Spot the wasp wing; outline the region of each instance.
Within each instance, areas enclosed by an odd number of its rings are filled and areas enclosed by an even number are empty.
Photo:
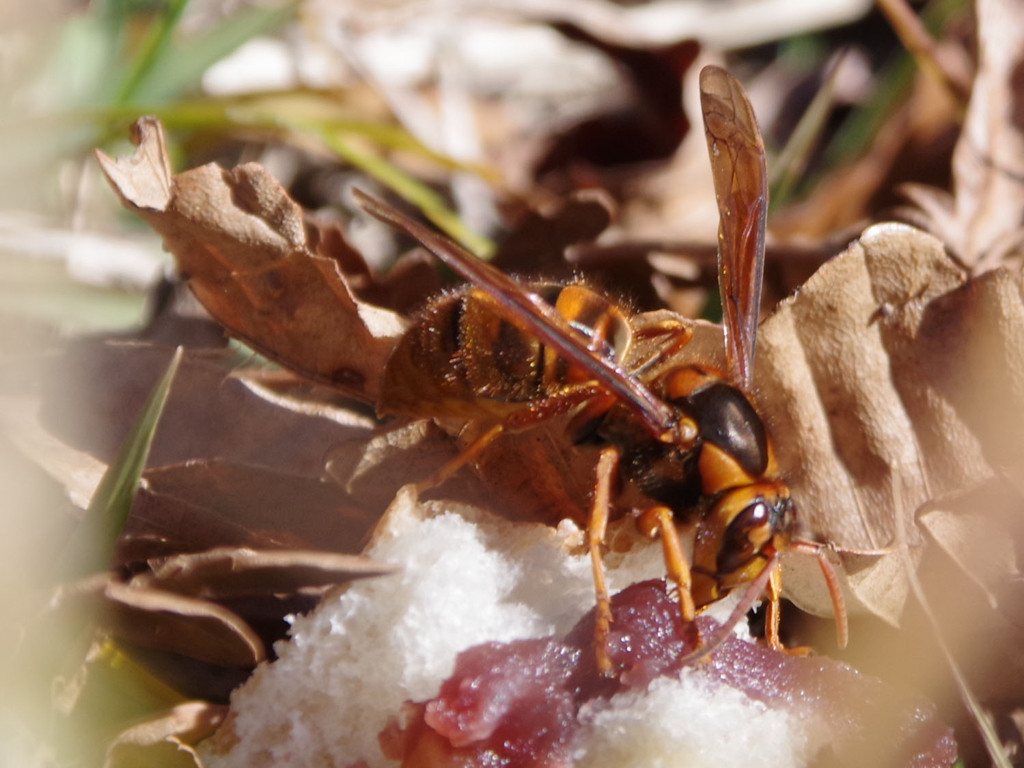
[[[751,390],[762,284],[768,192],[764,145],[753,111],[741,84],[723,68],[707,66],[700,72],[700,91],[702,110],[720,216],[719,239],[719,282],[723,311],[727,354],[733,378],[744,390]]]
[[[459,245],[383,202],[375,199],[360,190],[354,190],[354,194],[361,206],[371,215],[408,233],[463,278],[484,291],[494,304],[495,311],[508,321],[524,329],[569,361],[589,373],[596,382],[637,414],[654,435],[662,440],[680,442],[692,440],[695,436],[690,434],[692,425],[680,424],[674,412],[637,380],[627,375],[611,361],[591,350],[584,335],[575,329],[545,300]]]

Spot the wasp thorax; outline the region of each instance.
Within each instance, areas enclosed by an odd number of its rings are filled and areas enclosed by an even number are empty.
[[[757,411],[741,390],[723,380],[719,373],[694,365],[674,369],[665,375],[662,384],[665,399],[692,418],[696,424],[705,446],[713,446],[730,459],[735,469],[723,471],[739,472],[749,478],[761,477],[768,471],[771,458],[767,432]]]

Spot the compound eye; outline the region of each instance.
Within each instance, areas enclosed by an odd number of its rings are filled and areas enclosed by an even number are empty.
[[[773,527],[772,511],[764,499],[758,498],[749,504],[736,515],[726,528],[717,560],[719,574],[728,574],[745,566],[772,540],[774,532]]]

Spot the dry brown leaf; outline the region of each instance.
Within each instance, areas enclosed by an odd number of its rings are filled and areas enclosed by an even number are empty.
[[[153,466],[206,458],[268,466],[286,472],[315,478],[321,476],[323,455],[335,443],[366,432],[373,423],[370,417],[321,402],[312,407],[308,402],[280,394],[243,375],[230,372],[234,361],[222,352],[208,353],[189,351],[185,354],[149,457]],[[91,453],[103,461],[109,461],[129,431],[149,392],[163,373],[173,350],[155,344],[76,341],[60,354],[39,362],[24,396],[27,404],[42,398],[40,418],[43,427],[69,446]]]
[[[32,462],[53,479],[60,484],[71,503],[81,510],[86,508],[106,470],[106,465],[87,452],[73,448],[49,432],[40,421],[40,403],[22,397],[2,397],[0,401],[0,425],[5,435],[24,458]]]
[[[894,542],[898,525],[911,543],[920,542],[912,515],[929,500],[986,482],[999,475],[1022,478],[1024,448],[1024,353],[1018,341],[1024,331],[1024,312],[1017,278],[1001,270],[970,282],[944,252],[939,241],[903,225],[877,225],[817,273],[761,327],[757,372],[758,400],[773,430],[780,466],[793,491],[803,524],[843,553],[850,586],[860,605],[893,624],[900,618],[907,587],[898,559],[889,555],[861,556],[857,551],[885,549]],[[798,604],[819,613],[829,611],[816,565],[791,556],[787,563],[786,589]],[[896,509],[906,509],[905,519],[897,519]]]
[[[107,749],[104,768],[136,768],[143,765],[176,766],[202,768],[202,764],[192,745],[211,734],[222,724],[228,707],[201,701],[190,701],[178,705],[167,711],[125,730],[112,741]]]
[[[357,555],[377,518],[355,507],[338,484],[260,467],[213,461],[195,461],[148,470],[113,559],[124,571],[135,574],[128,584],[137,594],[202,598],[200,606],[210,599],[268,646],[286,635],[286,615],[309,611],[328,587],[354,579],[392,572],[391,568]],[[179,659],[168,664],[166,652],[149,662],[168,667],[163,673],[190,690],[218,697],[227,693],[216,684],[225,682],[197,662],[214,663],[204,637],[212,615],[186,607],[176,620],[160,615],[157,625],[188,625],[182,647],[154,646],[158,652],[172,651]],[[146,648],[147,623],[154,623],[146,613],[138,611],[114,612],[113,633]],[[175,611],[177,603],[167,599],[166,611]],[[200,639],[188,639],[189,632]]]
[[[565,250],[571,246],[595,240],[611,223],[615,214],[614,204],[611,198],[600,189],[577,191],[553,210],[543,212],[528,210],[514,228],[499,244],[492,262],[499,269],[531,277],[541,276],[545,279],[569,279],[572,275],[572,268],[565,260]]]
[[[400,488],[409,483],[425,480],[458,454],[451,437],[431,421],[419,420],[381,431],[368,440],[357,439],[341,443],[332,448],[326,458],[326,471],[350,496],[369,509],[384,510],[391,504]]]
[[[313,250],[338,262],[350,290],[362,301],[397,312],[404,315],[418,308],[443,288],[442,283],[432,258],[422,250],[416,249],[399,257],[383,276],[370,268],[361,254],[348,242],[342,229],[338,222],[313,219],[308,221],[310,236],[315,233],[317,237]]]
[[[111,574],[103,574],[60,587],[50,602],[51,609],[58,610],[88,607],[94,615],[99,615],[114,636],[134,646],[171,653],[221,666],[249,668],[266,658],[266,650],[262,641],[248,625],[233,612],[212,602],[155,589],[139,589],[118,580]]]
[[[221,461],[194,461],[146,470],[144,484],[137,497],[115,556],[115,563],[136,563],[155,558],[228,546],[242,546],[262,549],[315,548],[326,551],[358,553],[377,516],[356,508],[336,484],[261,467]]]
[[[683,105],[683,77],[696,58],[701,46],[695,39],[682,37],[660,46],[640,45],[609,39],[571,22],[554,23],[553,28],[569,39],[599,52],[609,58],[625,82],[618,95],[608,92],[595,113],[570,125],[564,125],[544,139],[539,158],[533,162],[534,175],[546,186],[561,188],[568,179],[570,189],[588,186],[615,187],[617,179],[614,170],[667,158],[674,152],[689,130],[690,122]]]
[[[391,573],[398,568],[392,564],[375,562],[364,556],[309,550],[280,550],[260,551],[239,547],[222,547],[202,552],[178,555],[151,561],[152,572],[140,574],[132,579],[131,586],[157,589],[212,599],[220,599],[267,593],[287,593],[310,587],[320,587],[342,583],[355,579]]]
[[[310,378],[335,386],[370,402],[377,395],[378,377],[404,324],[398,314],[357,301],[346,282],[338,260],[315,252],[318,236],[311,238],[301,209],[260,165],[250,164],[227,170],[211,164],[172,177],[159,123],[153,118],[143,118],[134,126],[133,139],[139,147],[134,155],[116,160],[98,151],[99,164],[124,203],[159,232],[200,301],[229,331],[273,359]]]
[[[114,632],[119,638],[136,646],[173,653],[217,665],[235,667],[250,667],[266,659],[266,649],[257,634],[235,613],[215,603],[159,590],[141,589],[111,581],[103,594],[107,598],[106,614]]]

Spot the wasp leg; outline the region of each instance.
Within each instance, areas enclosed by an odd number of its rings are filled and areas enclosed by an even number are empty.
[[[689,327],[678,321],[666,320],[653,325],[640,327],[635,330],[635,338],[641,339],[666,335],[667,339],[659,344],[657,353],[642,363],[632,374],[637,375],[641,374],[660,365],[688,345],[693,337],[693,332]]]
[[[747,614],[760,598],[772,574],[778,565],[778,554],[773,554],[765,567],[743,592],[740,599],[727,619],[703,642],[694,650],[676,660],[684,666],[696,663],[708,657],[731,637],[734,629],[740,622],[744,620]]]
[[[691,570],[676,529],[672,512],[668,507],[658,506],[647,510],[639,517],[638,524],[642,531],[652,538],[659,534],[662,541],[666,570],[669,577],[678,587],[681,616],[685,622],[692,622],[697,614],[692,594],[692,585]]]
[[[765,638],[771,648],[777,651],[781,651],[794,656],[808,656],[814,653],[813,647],[801,646],[786,648],[781,641],[779,634],[781,611],[780,601],[781,597],[781,568],[776,568],[772,571],[767,585],[768,599],[766,614]]]
[[[594,496],[587,528],[588,547],[592,565],[596,597],[595,642],[596,661],[599,672],[603,675],[612,675],[612,664],[608,652],[608,641],[612,616],[602,557],[602,553],[608,520],[611,497],[611,482],[618,468],[619,456],[618,450],[609,446],[601,451],[596,471],[596,479]]]
[[[476,459],[505,429],[504,423],[498,423],[479,436],[466,448],[439,468],[434,474],[416,484],[416,490],[421,493],[427,490],[437,487],[445,482],[464,466]]]
[[[849,630],[847,613],[842,590],[836,572],[827,556],[826,545],[801,539],[795,539],[790,546],[793,551],[810,554],[816,557],[831,598],[836,623],[837,643],[840,648],[846,648]]]
[[[604,391],[588,383],[580,386],[571,387],[553,396],[546,398],[508,416],[502,421],[495,424],[475,439],[457,455],[448,461],[436,472],[426,479],[416,484],[416,489],[420,492],[437,487],[445,482],[463,467],[473,462],[488,446],[504,432],[524,430],[537,425],[600,395]]]
[[[532,403],[528,407],[510,414],[503,423],[509,431],[524,430],[567,412],[580,405],[601,397],[610,397],[602,388],[591,382],[568,386],[558,393]]]

